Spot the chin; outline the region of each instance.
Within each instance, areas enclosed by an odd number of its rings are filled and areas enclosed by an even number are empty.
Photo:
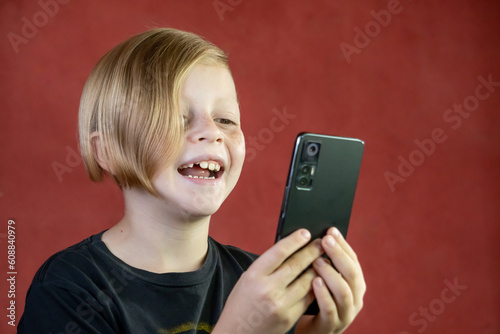
[[[203,217],[207,217],[213,214],[218,211],[224,200],[220,198],[215,198],[212,196],[207,196],[201,193],[197,193],[191,198],[190,198],[188,206],[185,211],[191,216],[200,218]]]

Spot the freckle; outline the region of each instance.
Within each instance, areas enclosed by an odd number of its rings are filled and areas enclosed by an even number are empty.
[[[123,233],[123,230],[120,230],[121,233]]]

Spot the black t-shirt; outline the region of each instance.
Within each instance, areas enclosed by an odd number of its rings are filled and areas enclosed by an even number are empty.
[[[228,296],[242,273],[247,269],[257,256],[234,247],[222,245],[209,237],[207,258],[201,268],[193,272],[157,274],[131,267],[112,254],[101,240],[102,232],[54,255],[46,261],[36,274],[27,295],[25,310],[18,327],[18,333],[70,334],[83,333],[123,333],[127,334],[156,333],[172,334],[191,333],[210,333],[218,319]],[[247,326],[251,326],[251,321],[258,321],[259,314],[255,314],[252,319],[241,319],[239,332],[245,333]]]

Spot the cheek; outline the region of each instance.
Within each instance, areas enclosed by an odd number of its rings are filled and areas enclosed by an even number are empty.
[[[235,166],[242,167],[245,156],[245,141],[243,133],[240,129],[231,133],[228,139],[231,145],[231,149],[230,151],[232,162]]]
[[[153,186],[155,187],[158,192],[161,192],[166,189],[173,186],[172,181],[174,179],[174,172],[173,168],[166,168],[160,172],[155,175],[152,179]],[[175,173],[177,173],[176,169]]]

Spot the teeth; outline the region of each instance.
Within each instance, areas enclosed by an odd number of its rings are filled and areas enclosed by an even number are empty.
[[[183,165],[178,168],[180,169],[191,168],[195,165],[192,163],[191,164]]]
[[[206,177],[187,175],[188,178],[201,179],[215,179],[215,177],[214,176]]]
[[[221,167],[219,163],[215,161],[201,161],[198,163],[194,163],[183,165],[179,167],[180,169],[191,168],[196,164],[197,164],[203,169],[207,169],[212,171],[216,171],[216,172],[220,171]]]

